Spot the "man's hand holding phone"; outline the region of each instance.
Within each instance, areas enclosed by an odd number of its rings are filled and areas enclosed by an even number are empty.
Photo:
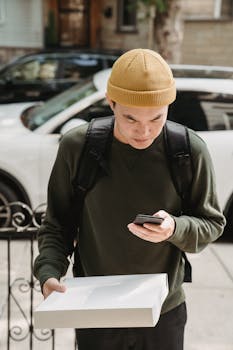
[[[161,211],[156,212],[153,216],[142,214],[137,215],[133,223],[131,223],[127,226],[130,232],[142,239],[152,242],[156,243],[161,242],[168,239],[174,232],[175,228],[175,222],[173,218],[164,210],[159,210]]]
[[[161,217],[157,215],[150,215],[142,214],[138,214],[134,220],[133,223],[137,225],[144,225],[145,223],[160,224],[162,223],[164,219]]]

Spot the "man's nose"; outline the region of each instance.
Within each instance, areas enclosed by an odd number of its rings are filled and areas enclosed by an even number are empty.
[[[139,129],[139,131],[140,135],[145,136],[149,135],[150,133],[150,127],[146,125],[141,125]]]

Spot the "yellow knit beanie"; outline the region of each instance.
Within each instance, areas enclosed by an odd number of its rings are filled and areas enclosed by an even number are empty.
[[[145,107],[152,107],[168,105],[174,101],[176,97],[176,91],[175,82],[170,68],[163,58],[157,52],[147,49],[134,49],[125,53],[117,59],[112,68],[111,74],[108,81],[107,90],[108,97],[115,102],[119,103],[126,106]]]

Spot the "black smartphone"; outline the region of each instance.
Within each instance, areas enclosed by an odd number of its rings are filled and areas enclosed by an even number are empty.
[[[161,224],[164,219],[158,216],[155,216],[143,214],[138,214],[134,220],[133,223],[137,224],[138,225],[144,225],[142,224],[146,223]]]

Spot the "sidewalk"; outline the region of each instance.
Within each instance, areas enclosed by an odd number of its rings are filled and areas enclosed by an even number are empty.
[[[202,252],[198,254],[188,254],[193,267],[193,283],[184,285],[187,297],[188,319],[185,340],[185,350],[233,350],[233,257],[233,244],[227,243],[216,243],[211,245]]]
[[[193,268],[193,283],[184,285],[187,297],[188,320],[186,329],[184,350],[233,350],[233,249],[233,243],[216,243],[211,245],[202,252],[198,254],[188,254],[190,260]],[[26,251],[29,250],[29,242],[19,241],[14,249],[13,255],[17,255],[17,261],[13,268],[13,277],[18,275],[20,269],[22,274],[28,275],[29,269]],[[62,330],[56,330],[56,339],[55,350],[74,349],[73,330],[66,329]],[[6,314],[4,311],[0,320],[0,350],[6,350]],[[3,262],[6,256],[6,248],[1,241],[1,250],[0,279],[3,283],[3,278],[6,273],[6,266]],[[51,342],[35,342],[34,350],[40,350],[43,346],[43,350],[51,349]],[[11,349],[24,350],[29,350],[28,342],[12,343]],[[35,302],[35,307],[42,299],[39,292]],[[5,297],[1,284],[1,302]],[[20,303],[24,304],[26,295],[22,295]],[[22,273],[22,265],[24,268]],[[15,316],[18,312],[14,312]],[[16,323],[19,323],[19,318]]]

